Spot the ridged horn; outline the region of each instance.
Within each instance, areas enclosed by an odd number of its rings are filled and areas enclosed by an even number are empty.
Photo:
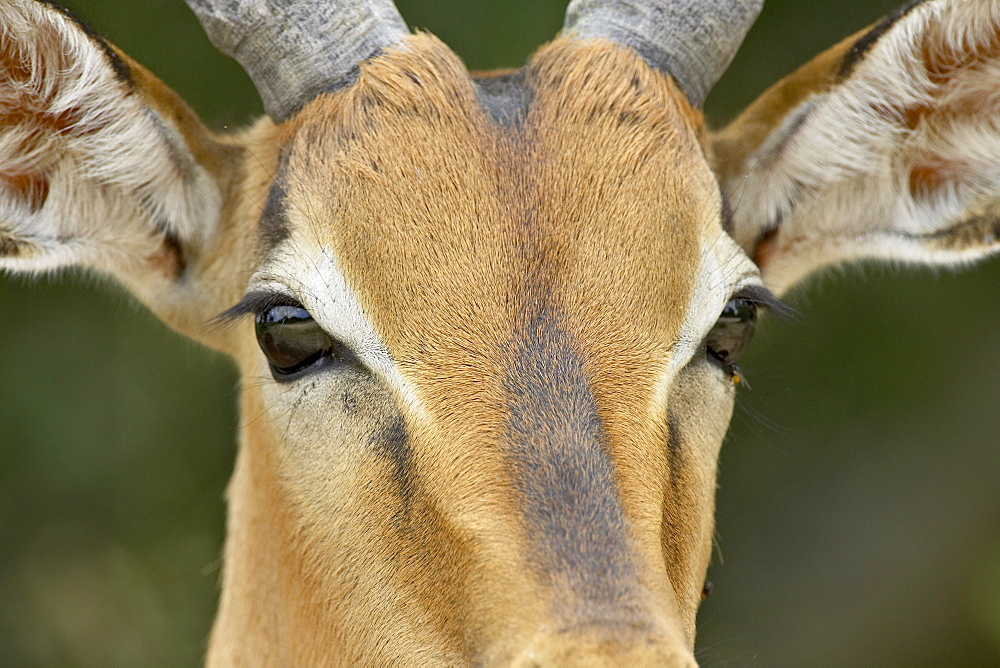
[[[349,84],[356,77],[358,64],[410,34],[392,0],[333,0],[325,2],[310,2],[299,0],[186,0],[216,48],[237,60],[252,79],[263,102],[266,111],[277,123],[286,120],[317,95]]]
[[[606,38],[637,51],[649,65],[672,76],[694,106],[702,106],[710,91],[731,62],[750,28],[762,9],[764,0],[571,0],[567,12],[563,33],[580,38]]]

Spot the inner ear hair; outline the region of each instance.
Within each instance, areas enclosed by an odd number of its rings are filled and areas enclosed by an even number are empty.
[[[907,4],[875,25],[838,44],[768,90],[729,126],[711,136],[712,153],[722,186],[736,204],[730,233],[760,267],[766,283],[779,293],[813,271],[836,263],[867,258],[925,264],[961,264],[998,252],[997,211],[1000,192],[1000,56],[995,39],[1000,29],[1000,1],[927,0]]]

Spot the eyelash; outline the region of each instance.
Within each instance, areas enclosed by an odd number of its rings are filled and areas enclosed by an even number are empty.
[[[749,347],[754,331],[759,311],[763,308],[781,315],[789,315],[792,310],[763,287],[749,286],[736,294],[727,303],[719,319],[706,336],[704,343],[706,358],[721,367],[735,384],[750,387],[743,372],[735,361]]]
[[[304,309],[302,305],[297,299],[282,293],[259,291],[247,293],[238,304],[220,314],[214,319],[215,323],[223,325],[232,323],[245,315],[251,314],[257,317],[261,317],[274,308],[282,306]]]

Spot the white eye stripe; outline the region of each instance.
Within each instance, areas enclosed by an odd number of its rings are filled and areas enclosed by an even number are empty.
[[[650,406],[651,416],[663,415],[668,402],[668,395],[678,373],[698,354],[702,354],[704,338],[716,323],[727,302],[737,293],[752,286],[763,287],[757,268],[730,236],[719,229],[714,237],[702,241],[700,262],[696,272],[696,281],[677,340],[672,347],[669,361],[659,378]]]
[[[331,336],[347,346],[367,368],[394,388],[403,402],[412,409],[418,404],[416,393],[400,373],[384,340],[364,311],[357,294],[349,285],[332,250],[324,248],[306,263],[300,262],[307,252],[296,248],[292,242],[287,242],[272,253],[268,261],[252,278],[249,290],[283,294],[298,301],[326,331]],[[298,268],[294,274],[285,268]]]
[[[718,236],[710,241],[703,241],[700,265],[696,274],[697,278],[668,370],[668,375],[672,376],[697,353],[706,334],[715,324],[725,305],[734,294],[745,288],[762,285],[757,268],[733,240],[720,230]]]

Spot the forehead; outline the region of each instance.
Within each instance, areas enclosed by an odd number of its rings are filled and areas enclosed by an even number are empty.
[[[615,336],[644,345],[668,344],[676,338],[691,296],[707,237],[719,234],[720,194],[696,139],[701,123],[667,78],[648,69],[638,57],[609,43],[558,41],[541,50],[521,72],[494,80],[475,80],[448,49],[429,36],[418,36],[364,66],[358,82],[347,91],[315,101],[286,129],[287,157],[282,167],[292,259],[329,252],[398,360],[425,358],[429,346],[484,347],[492,331],[499,346],[507,334],[499,324],[516,322],[530,305],[544,302],[582,342]]]

